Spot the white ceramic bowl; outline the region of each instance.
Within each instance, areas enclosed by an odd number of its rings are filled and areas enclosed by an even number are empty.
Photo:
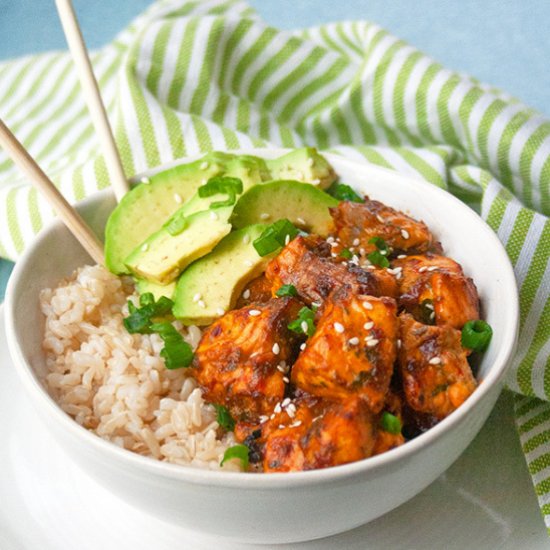
[[[25,388],[47,429],[81,468],[124,500],[162,518],[201,532],[243,541],[264,543],[302,541],[336,534],[367,522],[402,504],[422,490],[448,468],[469,444],[486,420],[501,390],[506,367],[515,349],[518,324],[518,297],[513,271],[503,248],[491,229],[471,210],[449,194],[433,186],[384,169],[352,162],[333,155],[327,155],[342,180],[374,198],[425,221],[442,243],[447,254],[461,263],[466,273],[474,278],[482,300],[484,317],[494,329],[493,341],[480,364],[478,377],[481,383],[474,393],[460,408],[429,431],[400,447],[373,458],[329,469],[285,474],[251,474],[205,471],[163,463],[125,451],[82,428],[60,409],[44,389],[38,377],[46,369],[41,345],[44,321],[40,312],[38,295],[41,289],[54,286],[77,267],[91,261],[60,221],[45,228],[16,266],[7,289],[6,308],[7,335],[12,358]],[[78,209],[97,233],[102,236],[105,222],[115,203],[111,191],[104,191],[82,202]],[[285,150],[247,150],[250,154],[271,157],[283,154]]]

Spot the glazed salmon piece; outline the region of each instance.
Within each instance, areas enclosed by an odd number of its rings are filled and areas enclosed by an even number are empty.
[[[351,397],[344,402],[334,402],[309,396],[304,396],[291,402],[278,414],[263,427],[262,436],[265,442],[263,464],[264,472],[282,472],[308,470],[331,467],[363,459],[371,455],[376,439],[376,428],[375,419],[364,402],[360,398]]]
[[[311,394],[337,400],[345,400],[353,396],[361,396],[375,414],[382,409],[388,389],[396,356],[396,343],[398,331],[398,324],[396,314],[397,308],[394,299],[384,297],[380,298],[355,294],[347,287],[331,295],[320,312],[315,333],[308,341],[305,350],[301,352],[292,369],[292,382],[298,387]]]
[[[461,405],[474,391],[477,384],[467,360],[467,352],[461,347],[461,332],[449,326],[430,326],[417,322],[410,314],[404,313],[399,316],[401,345],[398,355],[398,361],[406,402],[415,411],[441,419],[447,416]]]
[[[297,289],[299,297],[309,306],[313,303],[320,304],[327,298],[332,291],[345,285],[352,287],[356,292],[365,294],[380,295],[379,285],[376,279],[371,273],[353,265],[345,265],[332,259],[329,244],[323,239],[316,235],[305,236],[299,236],[286,245],[278,256],[269,263],[266,270],[266,277],[271,281],[273,293],[277,291],[282,285],[291,284]]]
[[[466,277],[460,265],[448,257],[429,253],[425,255],[415,255],[395,260],[392,265],[396,268],[401,268],[401,276],[398,281],[400,294],[398,304],[410,313],[418,320],[428,324],[446,325],[459,329],[469,320],[479,319],[479,297],[475,285],[471,279]]]
[[[288,323],[296,318],[303,304],[292,298],[275,298],[264,304],[256,304],[229,312],[215,322],[205,331],[196,351],[192,367],[193,374],[205,392],[205,400],[226,406],[235,420],[254,420],[259,415],[270,414],[277,403],[282,400],[286,386],[282,369],[277,367],[293,361],[298,341],[298,335],[287,328]]]
[[[367,254],[376,250],[375,244],[368,242],[374,237],[380,237],[391,247],[396,251],[401,252],[405,251],[418,253],[425,252],[435,247],[439,247],[432,234],[424,223],[416,220],[380,202],[366,198],[364,203],[343,201],[337,206],[330,209],[336,228],[336,235],[344,247],[362,248]]]

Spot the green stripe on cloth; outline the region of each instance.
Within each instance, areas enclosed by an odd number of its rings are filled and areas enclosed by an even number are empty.
[[[163,0],[154,3],[111,43],[92,55],[126,173],[130,175],[159,163],[211,150],[276,145],[311,145],[409,174],[450,191],[481,214],[503,242],[514,266],[520,292],[521,327],[517,351],[506,382],[516,393],[516,418],[522,444],[546,523],[550,527],[550,446],[550,221],[550,121],[499,91],[445,68],[376,25],[366,22],[335,23],[315,28],[285,32],[266,26],[243,0]],[[67,197],[76,201],[110,184],[70,58],[67,53],[53,53],[0,64],[0,111]],[[0,256],[16,260],[51,215],[51,210],[19,174],[4,153],[0,151]]]

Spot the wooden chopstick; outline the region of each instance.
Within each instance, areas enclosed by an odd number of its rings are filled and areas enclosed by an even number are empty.
[[[120,158],[113,136],[106,112],[93,71],[84,40],[72,5],[71,0],[56,0],[56,5],[68,45],[74,61],[87,105],[101,145],[106,162],[107,168],[113,187],[115,195],[118,201],[129,191],[129,184],[124,172]]]
[[[14,162],[27,176],[33,184],[46,198],[68,228],[94,260],[99,264],[104,265],[104,256],[102,244],[79,214],[67,201],[27,151],[0,118],[0,146],[4,149]]]

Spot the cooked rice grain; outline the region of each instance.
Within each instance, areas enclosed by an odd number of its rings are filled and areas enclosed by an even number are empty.
[[[232,433],[219,438],[215,410],[203,400],[201,390],[184,369],[172,371],[165,368],[163,359],[158,355],[164,344],[158,335],[130,335],[123,326],[123,318],[128,314],[127,299],[137,300],[131,280],[116,277],[100,266],[86,266],[76,271],[71,278],[62,282],[55,290],[47,289],[41,292],[41,308],[46,318],[43,344],[48,369],[45,384],[62,409],[80,424],[104,439],[134,452],[168,462],[210,469],[218,469],[225,450],[235,443]],[[176,321],[175,326],[195,349],[202,334],[198,327],[186,328]],[[224,464],[223,470],[239,470],[238,461],[232,460]]]

